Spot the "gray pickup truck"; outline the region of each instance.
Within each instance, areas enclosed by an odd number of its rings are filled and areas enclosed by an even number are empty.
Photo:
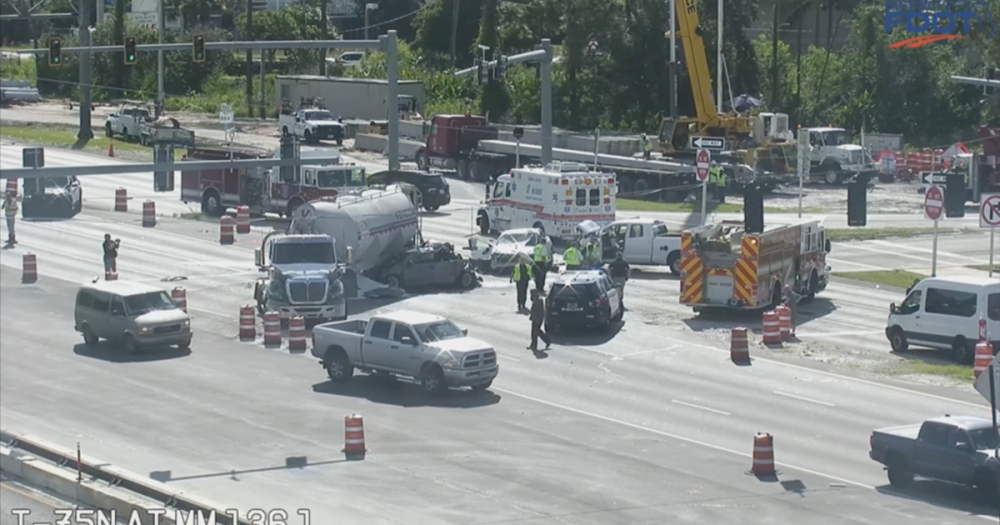
[[[998,479],[1000,463],[995,457],[995,451],[1000,445],[1000,436],[990,420],[972,417],[948,415],[927,420],[921,424],[875,430],[870,437],[870,458],[886,466],[890,483],[894,486],[903,487],[910,484],[916,476],[968,486],[979,491],[988,503],[1000,502]]]
[[[312,355],[319,359],[333,382],[346,382],[351,378],[355,370],[417,379],[426,391],[436,393],[452,387],[470,387],[474,390],[484,390],[490,387],[499,370],[496,352],[488,343],[468,337],[467,332],[441,316],[409,311],[397,311],[371,317],[368,321],[358,320],[320,324],[314,327]]]

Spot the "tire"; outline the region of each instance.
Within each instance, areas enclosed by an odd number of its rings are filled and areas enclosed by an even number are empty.
[[[385,283],[388,287],[393,288],[401,288],[401,280],[398,276],[394,275],[390,275],[385,278]]]
[[[177,345],[178,349],[184,351],[190,351],[191,341],[186,341],[188,342],[184,342]]]
[[[447,390],[442,369],[437,364],[432,364],[427,366],[421,374],[420,383],[426,393],[433,394],[438,394]]]
[[[114,134],[113,135],[113,130],[110,124],[106,124],[105,127],[105,134],[107,138],[113,138]]]
[[[468,270],[463,270],[458,279],[458,283],[461,288],[465,289],[469,289],[473,288],[476,283],[475,275]]]
[[[974,360],[974,348],[963,336],[957,336],[953,342],[952,349],[952,357],[958,364],[972,364]]]
[[[984,504],[995,505],[1000,497],[1000,489],[998,489],[998,482],[996,473],[982,472],[977,477],[975,488],[978,496]]]
[[[839,185],[842,181],[837,168],[831,164],[826,164],[821,167],[821,171],[825,171],[824,180],[827,185]]]
[[[891,486],[898,488],[905,488],[912,484],[914,478],[913,474],[903,471],[902,468],[890,466],[887,472],[888,478]]]
[[[484,212],[479,214],[480,221],[479,225],[480,227],[480,231],[481,235],[488,236],[490,233],[490,226],[488,214]]]
[[[298,198],[295,198],[290,201],[286,207],[286,217],[291,218],[293,213],[297,208],[303,204],[302,200]]]
[[[332,348],[327,350],[327,356],[324,360],[323,365],[330,380],[336,383],[343,383],[348,381],[353,376],[354,368],[345,354],[342,350]]]
[[[441,206],[426,206],[425,209],[426,211],[433,212],[437,211],[440,207]]]
[[[131,334],[127,334],[124,339],[123,345],[125,350],[128,354],[134,355],[138,353],[139,349],[135,339]]]
[[[420,151],[416,156],[415,160],[419,170],[424,171],[429,171],[430,168],[428,154],[424,151]]]
[[[643,179],[638,179],[640,180],[635,181],[634,185],[632,189],[633,192],[638,194],[639,193],[645,192],[649,190],[649,186],[647,182]],[[634,198],[638,198],[640,199],[644,197],[644,195],[638,195]]]
[[[480,392],[485,391],[491,387],[493,381],[492,379],[488,381],[487,382],[475,385],[470,388],[474,391]]]
[[[312,134],[309,130],[305,130],[304,133],[303,138],[304,136],[304,140],[307,144],[311,144],[313,143],[313,139]]]
[[[93,330],[89,326],[85,325],[82,330],[85,345],[89,347],[96,345],[99,341],[99,337],[93,333]]]
[[[468,160],[464,159],[459,159],[456,163],[456,171],[459,178],[466,181],[470,180],[469,165]]]
[[[219,194],[214,190],[210,190],[203,195],[201,211],[206,215],[213,217],[220,217],[224,212]]]
[[[891,332],[890,339],[890,344],[894,353],[906,353],[908,350],[908,342],[902,329],[896,326]]]
[[[679,276],[681,275],[681,257],[679,252],[673,252],[668,257],[668,265],[672,274]]]
[[[79,199],[76,203],[73,209],[73,213],[74,215],[82,212],[82,194]]]

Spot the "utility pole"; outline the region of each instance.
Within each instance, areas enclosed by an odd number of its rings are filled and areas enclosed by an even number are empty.
[[[252,62],[253,54],[253,50],[247,49],[245,58],[246,62],[246,78],[245,85],[246,103],[249,117],[253,118],[254,114],[253,105],[253,92],[252,79],[254,71]],[[246,0],[246,20],[245,33],[247,41],[252,38],[253,30],[253,23],[252,19],[253,7],[253,0]]]
[[[320,0],[320,19],[321,39],[324,40],[328,39],[328,0]],[[321,49],[319,53],[320,66],[319,67],[319,74],[322,76],[326,76],[327,72],[326,55],[326,49]],[[263,76],[260,79],[263,87]],[[261,59],[263,62],[263,53]],[[262,65],[262,74],[263,75],[263,69]]]
[[[79,32],[80,46],[89,49],[79,54],[79,109],[80,113],[79,120],[79,127],[77,138],[83,140],[87,140],[95,138],[91,127],[91,110],[92,100],[91,96],[92,82],[91,54],[89,50],[92,44],[92,33],[88,30],[90,26],[91,0],[80,0],[79,19]]]
[[[401,166],[399,155],[399,120],[398,101],[399,97],[398,80],[398,44],[396,31],[390,30],[385,37],[380,38],[384,43],[387,57],[388,109],[388,140],[387,151],[389,170],[399,170]]]
[[[165,108],[164,68],[164,52],[161,50],[157,52],[157,96],[156,117],[159,117]],[[157,25],[158,43],[163,44],[165,25],[165,0],[157,0],[158,8]]]
[[[454,68],[457,60],[457,34],[459,19],[459,0],[452,0],[452,15],[451,28],[450,51],[451,67]]]

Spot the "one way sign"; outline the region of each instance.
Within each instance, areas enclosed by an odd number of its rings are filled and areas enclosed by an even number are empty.
[[[724,138],[718,137],[711,137],[693,136],[689,138],[689,149],[701,149],[721,151],[726,149],[726,142]]]
[[[923,186],[939,185],[943,186],[947,184],[947,173],[921,172],[921,181]]]

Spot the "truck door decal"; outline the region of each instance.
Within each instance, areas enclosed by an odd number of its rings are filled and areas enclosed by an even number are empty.
[[[758,276],[758,251],[759,249],[756,238],[744,235],[741,247],[741,257],[737,260],[736,267],[736,274],[735,293],[736,299],[742,300],[747,306],[756,306],[756,294],[753,293],[756,288]]]

